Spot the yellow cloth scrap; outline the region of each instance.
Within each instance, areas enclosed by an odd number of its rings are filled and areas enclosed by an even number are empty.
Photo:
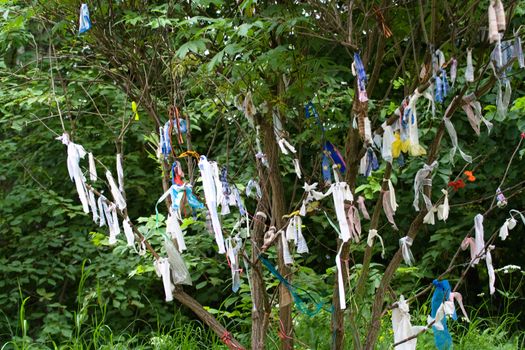
[[[402,141],[400,137],[400,133],[396,132],[394,135],[395,140],[392,144],[392,154],[393,158],[398,158],[401,152],[408,153],[412,156],[421,156],[426,154],[426,150],[420,145],[411,145],[409,140]]]
[[[283,216],[282,218],[285,219],[292,218],[292,217],[300,215],[298,210],[295,211],[290,213]]]
[[[133,113],[134,113],[134,118],[137,122],[138,121],[140,117],[139,118],[137,103],[134,101],[132,101],[131,105]]]
[[[191,150],[181,153],[178,157],[178,158],[189,157],[193,157],[197,159],[201,158],[200,157],[200,155],[195,151]]]

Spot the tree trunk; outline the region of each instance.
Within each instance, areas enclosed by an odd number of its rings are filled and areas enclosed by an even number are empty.
[[[251,294],[253,306],[252,309],[252,337],[251,342],[252,346],[252,350],[264,350],[270,310],[270,306],[268,301],[261,263],[258,259],[259,252],[260,252],[264,243],[265,224],[266,218],[256,212],[255,217],[254,231],[251,234],[252,249],[251,254],[251,261],[255,262],[251,268]],[[263,201],[267,196],[267,191],[263,190]]]
[[[278,230],[283,228],[284,222],[283,217],[286,213],[285,209],[284,190],[279,169],[279,155],[274,133],[273,127],[271,107],[269,107],[269,115],[261,117],[261,124],[263,137],[264,151],[269,164],[268,175],[271,188],[271,211],[272,225],[275,225]],[[289,291],[283,284],[279,284],[279,316],[280,322],[279,327],[282,340],[280,349],[289,350],[293,349],[293,335],[292,312],[293,300]],[[281,275],[291,281],[290,270],[284,262],[283,253],[280,239],[277,240],[278,258],[278,269]]]

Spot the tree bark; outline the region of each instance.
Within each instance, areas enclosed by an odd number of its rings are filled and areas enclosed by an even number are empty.
[[[253,306],[252,309],[252,337],[251,342],[252,346],[252,350],[264,350],[270,310],[270,306],[268,301],[261,263],[258,257],[264,243],[265,223],[265,218],[261,215],[255,214],[254,229],[251,234],[252,249],[251,254],[251,261],[255,262],[251,267],[251,294]],[[263,200],[265,195],[267,194],[263,194]],[[267,193],[265,190],[263,193]]]
[[[283,228],[284,222],[282,217],[286,214],[285,210],[284,190],[279,167],[279,155],[274,133],[273,127],[271,107],[269,107],[269,115],[261,117],[261,125],[264,151],[269,165],[268,174],[271,190],[271,218],[272,225],[276,226],[278,230]],[[279,284],[279,316],[280,322],[279,327],[282,340],[280,349],[289,350],[293,349],[293,334],[292,313],[293,299],[288,289],[283,284]],[[291,282],[290,268],[284,262],[283,253],[280,239],[277,240],[278,258],[278,268],[281,275]]]

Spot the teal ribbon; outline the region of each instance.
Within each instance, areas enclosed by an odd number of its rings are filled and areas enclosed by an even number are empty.
[[[322,310],[325,303],[321,302],[317,302],[315,298],[307,291],[292,284],[278,272],[276,268],[266,259],[260,255],[259,258],[263,264],[288,290],[292,296],[297,307],[300,312],[307,315],[307,316],[312,317],[318,314]],[[308,304],[314,304],[313,312],[308,308]],[[304,292],[305,296],[302,296],[297,293],[298,290]],[[329,310],[324,310],[329,312],[333,312],[333,308]]]

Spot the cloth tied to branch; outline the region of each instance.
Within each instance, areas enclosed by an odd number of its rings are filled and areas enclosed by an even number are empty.
[[[86,213],[90,213],[88,195],[86,185],[85,183],[86,179],[82,172],[79,164],[81,159],[85,157],[87,153],[82,145],[76,144],[70,141],[68,133],[65,133],[55,139],[60,140],[63,144],[67,146],[67,167],[70,178],[75,184],[76,189],[84,211]]]
[[[394,342],[397,343],[420,333],[424,331],[427,327],[423,326],[412,326],[410,318],[409,307],[408,303],[405,300],[403,295],[401,295],[399,300],[397,303],[397,307],[392,310],[392,324],[394,336]],[[417,341],[417,337],[394,347],[397,350],[416,350]]]
[[[431,177],[429,177],[434,169],[439,163],[435,160],[431,165],[424,164],[422,168],[416,173],[414,180],[414,198],[413,205],[416,211],[419,211],[419,197],[421,193],[427,210],[430,211],[432,207],[431,199],[424,193],[424,186],[432,187],[432,181]]]
[[[82,3],[80,8],[79,23],[79,34],[82,34],[91,29],[92,25],[90,20],[90,16],[89,12],[88,5],[84,3]]]
[[[459,150],[460,154],[464,160],[468,163],[472,163],[472,157],[468,155],[462,151],[458,144],[458,139],[456,131],[453,124],[450,119],[451,118],[446,116],[449,115],[449,111],[453,104],[452,102],[447,109],[444,116],[443,120],[448,133],[452,143],[452,146],[450,152],[450,157],[453,162],[456,150]]]
[[[412,238],[406,236],[399,239],[399,243],[404,261],[408,266],[412,266],[414,262],[414,258],[410,249],[411,245],[412,246],[413,242]]]
[[[352,65],[352,72],[354,76],[357,76],[358,96],[360,102],[367,102],[368,98],[366,88],[367,78],[364,66],[359,54],[357,51],[354,55],[354,61]]]
[[[232,291],[237,292],[240,287],[240,274],[242,270],[240,266],[239,258],[239,254],[241,250],[242,246],[242,239],[237,236],[233,237],[235,238],[229,237],[225,239],[226,253],[230,267],[232,276]],[[234,245],[232,241],[234,241]]]
[[[224,240],[221,225],[218,217],[217,208],[218,207],[217,196],[218,196],[215,181],[213,175],[213,171],[212,166],[205,156],[201,156],[198,164],[201,174],[207,207],[210,214],[213,231],[215,235],[215,239],[219,249],[219,254],[224,254],[225,252]]]
[[[374,239],[376,236],[379,240],[382,248],[382,252],[381,255],[383,259],[385,257],[385,253],[384,244],[382,237],[379,235],[377,230],[375,229],[370,229],[368,233],[367,241],[367,245],[372,248]]]
[[[487,127],[489,134],[493,126],[494,125],[482,116],[482,108],[480,102],[476,100],[476,97],[474,93],[468,94],[470,95],[465,95],[462,99],[463,103],[462,104],[462,108],[465,112],[468,118],[470,124],[473,129],[478,136],[480,135],[480,125],[482,121]]]

